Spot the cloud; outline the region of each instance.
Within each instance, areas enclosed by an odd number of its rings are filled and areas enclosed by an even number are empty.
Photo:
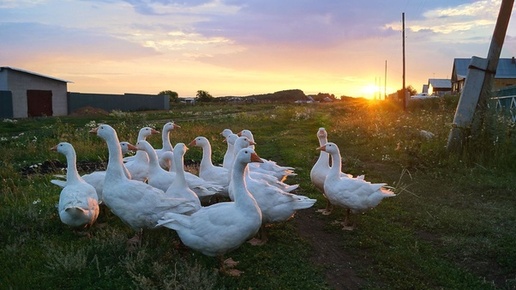
[[[73,29],[52,25],[47,25],[39,23],[25,22],[18,23],[0,23],[0,39],[2,39],[2,51],[9,52],[9,56],[0,54],[1,58],[15,62],[15,58],[24,59],[42,59],[50,56],[62,58],[66,56],[68,58],[87,58],[91,61],[95,61],[100,59],[119,60],[126,60],[156,54],[154,50],[95,31],[80,29]]]

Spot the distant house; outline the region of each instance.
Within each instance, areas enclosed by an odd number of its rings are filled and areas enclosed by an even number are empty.
[[[493,90],[497,90],[509,86],[516,85],[516,60],[513,56],[512,58],[500,58],[499,61],[496,72],[493,85]],[[451,81],[452,89],[452,93],[460,93],[464,86],[468,71],[469,66],[472,58],[455,58],[453,64]]]
[[[450,79],[429,79],[428,82],[427,94],[429,95],[442,96],[446,94],[451,92],[451,83]]]
[[[44,116],[60,116],[67,115],[67,85],[68,81],[20,69],[9,67],[0,67],[0,118],[18,118]]]
[[[421,93],[428,94],[428,89],[429,85],[427,84],[423,84],[422,91]]]

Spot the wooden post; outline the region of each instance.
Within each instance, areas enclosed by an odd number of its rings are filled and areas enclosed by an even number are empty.
[[[405,60],[405,14],[403,11],[402,16],[402,57],[403,67],[402,84],[402,88],[403,108],[406,112],[407,106],[407,98],[406,87]]]
[[[461,151],[467,136],[469,136],[471,128],[471,125],[481,92],[487,66],[487,60],[479,57],[472,57],[469,67],[464,87],[461,94],[450,133],[448,139],[447,148],[449,152],[454,152],[459,153]]]
[[[487,105],[487,101],[490,97],[493,81],[498,65],[501,52],[506,34],[507,29],[512,11],[514,0],[502,0],[498,17],[493,34],[489,49],[487,58],[488,62],[486,70],[489,74],[484,80],[483,91],[484,93],[480,95],[479,106],[481,110],[485,109]]]
[[[455,153],[461,153],[467,136],[480,128],[471,128],[476,111],[482,123],[487,105],[487,100],[490,98],[492,85],[498,63],[506,32],[513,6],[514,0],[502,0],[500,9],[488,54],[488,58],[484,59],[473,57],[470,64],[465,84],[461,94],[448,139],[447,148],[448,152]]]

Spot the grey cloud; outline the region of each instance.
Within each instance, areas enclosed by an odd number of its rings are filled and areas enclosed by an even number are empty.
[[[2,49],[3,53],[8,53],[8,51],[16,51],[18,55],[30,55],[32,56],[54,54],[72,55],[74,56],[119,59],[133,58],[156,53],[151,49],[142,47],[138,45],[93,31],[63,28],[58,26],[45,25],[37,23],[0,23],[0,39],[2,39]]]

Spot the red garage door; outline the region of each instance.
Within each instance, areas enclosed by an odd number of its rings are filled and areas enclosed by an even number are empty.
[[[29,117],[46,116],[53,116],[52,105],[52,91],[48,90],[27,90],[28,115]]]

